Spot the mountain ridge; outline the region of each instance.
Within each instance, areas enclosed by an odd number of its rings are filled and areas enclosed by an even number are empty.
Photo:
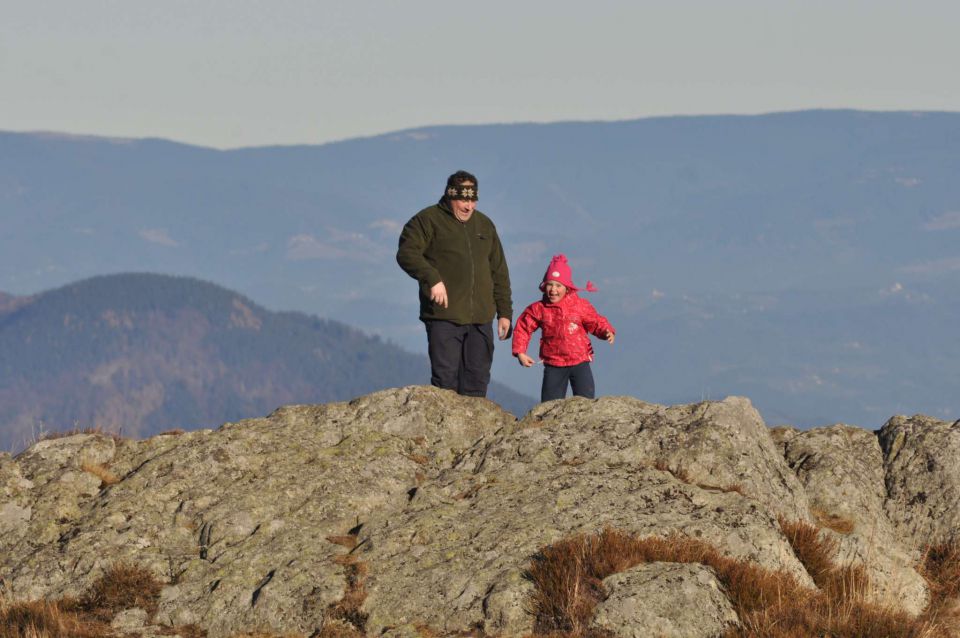
[[[517,310],[539,297],[536,285],[551,254],[567,253],[577,281],[592,279],[600,289],[593,302],[617,327],[621,337],[613,349],[600,344],[594,369],[598,391],[674,403],[727,394],[749,395],[770,419],[806,427],[834,419],[876,427],[892,412],[924,412],[947,418],[960,416],[955,393],[960,346],[944,326],[960,307],[956,285],[960,156],[960,113],[823,110],[758,115],[682,116],[600,123],[517,124],[433,127],[321,145],[215,151],[155,142],[127,145],[0,136],[0,200],[15,232],[0,236],[0,288],[24,295],[89,276],[134,269],[214,280],[274,308],[305,311],[346,322],[418,352],[425,343],[417,317],[416,286],[393,261],[400,226],[415,212],[439,197],[444,176],[463,166],[480,176],[481,209],[495,221],[508,256]],[[533,396],[540,379],[505,356],[494,360],[494,376]],[[892,300],[921,292],[931,298],[930,313],[907,312]],[[767,295],[793,311],[777,317],[774,309],[742,305],[743,295]],[[912,359],[910,352],[931,352],[931,343],[941,344],[930,367]],[[914,368],[908,376],[896,372],[903,363]]]
[[[94,427],[140,437],[173,427],[190,428],[214,425],[265,412],[290,401],[345,399],[402,381],[417,382],[430,376],[426,359],[345,324],[297,312],[271,312],[235,291],[193,278],[141,273],[130,273],[90,278],[27,298],[11,298],[0,312],[0,441],[4,447],[19,445],[40,428],[64,429]],[[494,383],[492,393],[520,411],[534,403]]]

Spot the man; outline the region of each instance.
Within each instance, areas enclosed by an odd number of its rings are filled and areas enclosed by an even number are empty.
[[[444,194],[437,204],[423,209],[407,222],[400,236],[397,260],[402,269],[419,282],[420,316],[426,327],[431,368],[431,382],[434,386],[454,390],[463,395],[484,397],[488,386],[494,346],[492,320],[497,316],[497,331],[500,341],[510,336],[512,313],[509,273],[502,246],[494,225],[488,217],[476,209],[478,182],[475,176],[465,171],[458,171],[449,177]]]

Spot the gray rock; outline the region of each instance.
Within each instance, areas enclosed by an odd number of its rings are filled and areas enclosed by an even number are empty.
[[[31,530],[18,540],[0,539],[0,565],[15,598],[79,594],[114,561],[126,559],[153,570],[160,579],[177,585],[164,591],[156,621],[167,624],[204,623],[213,638],[252,627],[273,627],[308,632],[321,625],[324,608],[341,596],[344,584],[342,569],[332,561],[345,549],[326,540],[328,536],[343,535],[374,512],[399,508],[407,503],[408,491],[446,466],[472,444],[513,423],[514,418],[489,401],[469,399],[430,388],[413,387],[374,394],[349,403],[284,407],[269,417],[228,424],[216,432],[202,431],[120,444],[112,457],[113,441],[87,435],[42,442],[16,459],[22,473],[36,483],[31,495],[34,509]],[[76,468],[84,455],[110,464],[124,480],[91,496]]]
[[[111,627],[116,630],[125,633],[136,632],[141,633],[148,624],[148,614],[144,609],[137,608],[120,611],[114,618],[111,623]]]
[[[761,418],[748,399],[741,397],[729,397],[721,401],[664,407],[625,397],[609,397],[595,402],[579,399],[541,404],[532,410],[521,422],[521,427],[540,427],[559,420],[576,433],[569,441],[560,441],[555,451],[567,460],[579,458],[597,443],[604,446],[608,455],[631,461],[664,462],[675,472],[687,474],[690,482],[722,489],[737,486],[749,497],[790,518],[805,519],[809,518],[809,503],[800,483],[784,461]]]
[[[680,533],[710,542],[729,555],[752,560],[773,569],[784,570],[812,586],[811,581],[782,536],[774,512],[806,506],[805,494],[764,430],[752,430],[759,418],[748,402],[738,399],[673,409],[624,398],[605,398],[595,401],[576,399],[545,404],[534,409],[517,427],[474,447],[452,468],[421,487],[403,511],[377,513],[366,526],[360,556],[370,564],[368,629],[374,634],[395,623],[421,620],[443,632],[481,624],[489,631],[514,635],[532,632],[534,618],[525,614],[501,614],[490,592],[522,600],[530,586],[515,576],[541,547],[575,534],[595,532],[609,525],[641,536]],[[663,449],[677,463],[689,462],[702,476],[720,484],[736,479],[754,488],[760,499],[680,481],[668,472],[650,467]],[[746,423],[741,432],[733,432],[738,413]],[[709,459],[695,464],[696,454],[705,454],[710,447]],[[409,595],[419,588],[424,595]]]
[[[879,438],[884,454],[885,481],[888,497],[885,510],[898,532],[919,549],[930,543],[943,542],[955,537],[960,524],[960,421],[952,423],[924,416],[919,415],[911,417],[894,416],[880,429]]]
[[[597,606],[593,625],[595,629],[605,630],[617,638],[646,638],[650,636],[665,638],[718,638],[740,621],[711,568],[702,565],[671,563],[648,563],[604,579],[603,583],[609,597]]]
[[[785,458],[802,483],[820,520],[835,517],[853,523],[852,532],[832,534],[839,544],[838,564],[864,565],[872,586],[868,593],[874,602],[899,606],[911,613],[919,614],[928,602],[926,583],[914,568],[919,559],[911,544],[903,544],[901,536],[886,516],[883,455],[876,434],[856,427],[838,424],[833,426],[792,433],[781,432],[780,440]]]
[[[868,435],[858,432],[807,437],[785,430],[771,437],[755,409],[743,398],[669,408],[628,398],[573,399],[540,405],[520,422],[490,402],[423,386],[382,391],[347,403],[283,407],[269,416],[194,432],[139,441],[115,441],[105,436],[81,435],[40,442],[16,458],[0,454],[0,568],[6,596],[16,599],[78,595],[118,559],[149,568],[165,585],[146,636],[164,626],[198,623],[216,638],[256,628],[308,634],[323,626],[328,607],[343,596],[347,578],[342,560],[347,553],[365,566],[367,630],[371,635],[457,632],[480,626],[489,634],[521,635],[534,629],[528,607],[532,585],[523,575],[538,550],[572,535],[613,527],[642,536],[680,533],[709,542],[726,555],[750,560],[813,585],[780,532],[777,518],[809,519],[810,498],[823,507],[848,510],[866,530],[871,517],[888,514],[875,450],[858,450],[852,469],[840,469],[848,447]],[[819,467],[808,461],[796,475],[789,465],[806,447],[824,446]],[[110,486],[83,468],[90,464],[106,467],[121,480]],[[940,486],[952,476],[945,459],[926,478]],[[898,476],[896,455],[888,455],[884,477]],[[691,579],[675,580],[679,597]],[[931,501],[949,502],[947,491]]]

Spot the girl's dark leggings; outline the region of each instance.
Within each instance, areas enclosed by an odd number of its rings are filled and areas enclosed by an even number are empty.
[[[541,402],[564,398],[566,394],[568,381],[572,389],[573,395],[594,399],[595,391],[594,380],[589,362],[584,362],[573,366],[554,366],[544,365],[543,380],[541,394]]]

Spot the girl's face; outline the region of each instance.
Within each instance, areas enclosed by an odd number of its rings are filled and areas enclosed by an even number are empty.
[[[566,295],[567,289],[564,285],[556,281],[548,280],[545,285],[544,291],[550,303],[557,303]]]

